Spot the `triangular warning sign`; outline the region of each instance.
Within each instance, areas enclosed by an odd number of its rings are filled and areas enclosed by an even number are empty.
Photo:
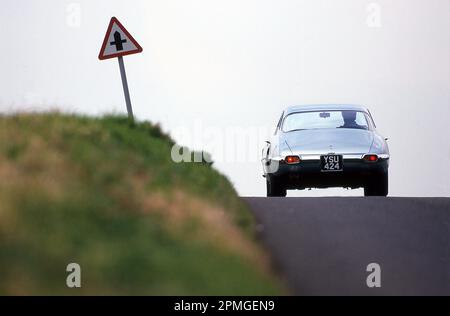
[[[142,47],[138,43],[118,20],[117,18],[113,17],[110,22],[102,47],[100,51],[99,58],[101,60],[122,56],[139,53],[143,51]]]

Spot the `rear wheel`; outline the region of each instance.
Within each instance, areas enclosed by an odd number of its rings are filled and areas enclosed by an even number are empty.
[[[384,174],[375,175],[372,179],[370,179],[369,183],[365,185],[364,190],[364,195],[367,196],[384,196],[384,197],[388,195],[388,173],[384,173]]]
[[[267,197],[286,197],[287,193],[286,187],[284,185],[280,179],[272,176],[268,176],[266,179],[267,195]]]

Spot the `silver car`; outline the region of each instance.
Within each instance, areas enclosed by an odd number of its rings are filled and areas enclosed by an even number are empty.
[[[279,120],[272,140],[268,141],[262,153],[262,163],[267,185],[267,196],[286,196],[287,190],[294,189],[341,187],[353,189],[363,187],[365,196],[388,196],[388,186],[389,149],[385,138],[376,131],[376,126],[368,109],[362,106],[350,105],[307,105],[288,107],[282,114]]]

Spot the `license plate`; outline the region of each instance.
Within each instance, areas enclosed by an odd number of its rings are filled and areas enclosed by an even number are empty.
[[[342,171],[343,169],[343,159],[341,155],[323,155],[325,156],[321,156],[321,170],[324,172]]]

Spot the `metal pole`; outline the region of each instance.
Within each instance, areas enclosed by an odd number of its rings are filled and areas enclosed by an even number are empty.
[[[133,113],[130,96],[128,86],[123,57],[119,55],[118,59],[120,70],[122,81],[125,98],[128,113],[128,117],[133,120],[134,118]]]

